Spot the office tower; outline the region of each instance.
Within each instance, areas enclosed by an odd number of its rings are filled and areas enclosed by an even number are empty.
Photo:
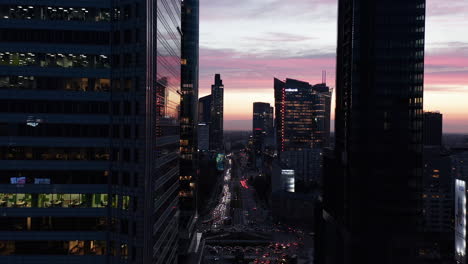
[[[211,92],[212,99],[211,110],[210,138],[210,149],[213,151],[222,152],[224,151],[223,132],[224,134],[223,124],[224,120],[223,116],[224,110],[224,86],[220,74],[215,74],[215,78],[214,85],[212,85]]]
[[[314,127],[313,141],[314,147],[319,148],[329,147],[330,137],[331,102],[332,94],[331,90],[325,83],[321,83],[313,86],[312,88],[315,94],[315,102],[313,106],[313,113],[314,117],[313,121]]]
[[[273,131],[273,108],[269,106],[271,105],[268,103],[255,102],[254,104],[253,102],[253,132],[258,131],[265,135],[270,135]]]
[[[425,223],[424,227],[425,235],[425,240],[433,244],[428,250],[434,257],[434,260],[453,260],[453,241],[454,237],[453,232],[453,205],[454,201],[453,194],[453,186],[452,167],[450,153],[446,150],[441,149],[439,146],[425,146],[423,154],[423,199]]]
[[[181,89],[182,93],[181,97],[180,140],[180,180],[179,203],[180,207],[179,228],[180,232],[179,241],[179,260],[183,262],[183,257],[187,255],[190,250],[189,245],[194,236],[195,224],[197,217],[197,195],[198,164],[197,160],[198,142],[197,130],[198,126],[198,83],[199,61],[199,0],[186,0],[182,2],[182,15],[181,19],[182,29],[182,77],[181,81],[182,85]]]
[[[1,4],[3,25],[0,31],[0,73],[0,142],[1,146],[0,167],[0,263],[174,263],[176,259],[178,235],[177,217],[179,166],[178,151],[179,147],[180,61],[180,1],[170,0],[161,5],[153,1],[80,1],[44,2],[20,0]]]
[[[320,214],[323,218],[323,227],[319,228],[316,263],[418,263],[419,259],[424,257],[424,247],[421,243],[420,234],[423,220],[422,209],[422,119],[424,56],[425,0],[378,1],[364,0],[340,0],[338,7],[338,34],[336,84],[335,153],[326,157],[324,168],[324,210]]]
[[[424,145],[431,146],[441,146],[442,144],[442,137],[443,129],[442,125],[443,121],[443,116],[441,113],[437,112],[424,112],[424,116],[423,118],[424,123],[423,127],[424,135],[423,133],[424,141]]]
[[[210,129],[209,128],[209,124],[203,123],[199,123],[198,126],[198,150],[204,152],[209,151],[209,133]]]
[[[272,109],[269,103],[265,103],[255,102],[253,105],[253,129],[252,133],[253,137],[253,162],[255,167],[260,169],[262,165],[262,160],[263,152],[266,146],[267,137],[269,137],[273,130],[273,118]]]
[[[300,151],[286,151],[281,154],[281,161],[289,167],[295,170],[296,185],[298,186],[297,191],[306,191],[318,186],[321,181],[323,168],[322,166],[323,160],[322,156],[323,150],[319,148],[313,149],[304,149]]]
[[[275,107],[275,114],[277,145],[278,152],[291,151],[299,151],[310,148],[321,148],[328,142],[329,132],[329,121],[325,118],[330,114],[326,112],[330,107],[330,100],[331,94],[326,84],[313,86],[306,82],[290,79],[286,79],[286,81],[282,81],[275,78],[274,81]]]
[[[199,115],[198,120],[199,123],[204,123],[209,124],[211,121],[211,108],[212,100],[212,96],[211,94],[200,98],[199,101],[199,106],[198,111]]]
[[[205,152],[210,150],[210,130],[211,118],[211,114],[212,94],[199,98],[198,113],[198,124],[199,122],[198,131],[198,147],[199,151]]]
[[[270,136],[273,132],[273,110],[269,103],[265,103],[255,102],[253,105],[253,129],[252,133],[254,138],[254,144],[261,148],[264,146],[264,142],[266,137]],[[262,149],[257,149],[260,150]]]

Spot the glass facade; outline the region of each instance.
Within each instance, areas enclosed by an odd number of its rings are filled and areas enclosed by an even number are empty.
[[[174,0],[152,1],[135,0],[125,1],[86,1],[53,3],[20,1],[10,4],[0,4],[0,20],[5,23],[0,32],[0,106],[0,263],[143,263],[176,263],[179,172],[179,128],[181,73],[181,1]]]
[[[179,204],[180,206],[179,229],[181,234],[181,238],[179,242],[179,252],[183,253],[187,252],[190,241],[194,234],[194,224],[197,219],[197,201],[198,157],[198,136],[197,132],[198,124],[198,100],[199,46],[199,0],[186,0],[182,2],[182,11],[181,24],[182,38],[181,71],[182,77],[181,82],[180,129],[180,176]]]
[[[305,149],[316,148],[322,148],[327,146],[330,130],[329,124],[330,111],[331,93],[329,89],[325,84],[321,84],[313,86],[308,83],[287,78],[285,82],[275,79],[274,81],[276,117],[277,141],[277,147],[279,151],[301,151]]]

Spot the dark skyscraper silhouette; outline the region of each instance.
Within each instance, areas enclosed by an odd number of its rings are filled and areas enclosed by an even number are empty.
[[[441,113],[435,112],[425,112],[424,115],[424,145],[429,146],[440,146],[442,145],[443,123],[443,116]]]
[[[314,135],[313,133],[314,148],[321,148],[328,147],[330,143],[330,132],[331,108],[332,90],[324,83],[314,85],[312,89],[315,95],[315,102],[313,106],[313,113]]]
[[[182,15],[181,19],[182,29],[182,46],[181,71],[182,69],[181,88],[182,92],[180,110],[180,183],[179,200],[180,210],[179,225],[180,233],[179,248],[180,256],[184,256],[188,253],[191,240],[194,238],[195,230],[195,224],[197,220],[197,192],[198,164],[197,160],[198,140],[198,96],[199,52],[199,0],[186,0],[182,2]]]
[[[210,138],[210,149],[216,151],[223,151],[224,149],[223,135],[224,131],[224,124],[223,126],[224,118],[224,86],[220,74],[215,74],[215,81],[213,86],[212,84],[211,94],[212,98],[211,111]]]
[[[253,137],[254,157],[256,166],[260,167],[261,161],[262,153],[266,146],[267,138],[273,136],[273,110],[269,103],[255,102],[253,105],[253,121],[252,119],[253,129],[252,133]]]
[[[257,130],[260,133],[265,135],[273,133],[273,114],[272,110],[273,110],[269,103],[254,102],[253,107],[253,130],[254,136]]]
[[[326,158],[324,181],[324,210],[318,215],[323,216],[323,226],[318,229],[316,257],[317,263],[419,263],[423,250],[419,232],[423,221],[421,196],[422,190],[422,142],[425,9],[425,0],[340,0],[339,4],[336,91],[336,143],[334,154]]]

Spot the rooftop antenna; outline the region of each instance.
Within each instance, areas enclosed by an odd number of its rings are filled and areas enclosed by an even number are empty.
[[[327,75],[326,70],[322,70],[322,83],[326,85],[326,81]]]

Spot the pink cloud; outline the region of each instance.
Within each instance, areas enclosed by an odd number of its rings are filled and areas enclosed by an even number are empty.
[[[315,83],[320,82],[321,74],[321,70],[327,70],[332,78],[329,79],[329,83],[334,83],[333,76],[335,61],[334,55],[327,54],[323,55],[318,54],[301,57],[281,57],[265,56],[262,54],[244,54],[228,50],[201,49],[200,62],[202,71],[200,73],[200,84],[201,92],[207,92],[213,81],[213,77],[214,73],[221,73],[225,86],[231,89],[270,89],[273,94],[273,78],[295,78]]]

